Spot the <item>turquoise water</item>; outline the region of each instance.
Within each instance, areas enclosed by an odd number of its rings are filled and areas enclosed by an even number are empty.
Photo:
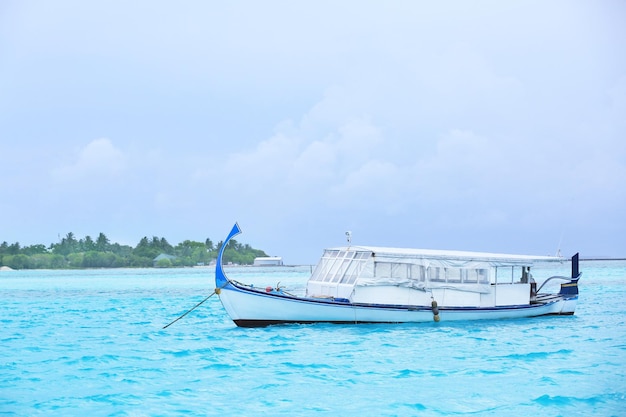
[[[0,271],[0,416],[77,415],[102,416],[253,415],[508,416],[622,416],[626,414],[626,262],[582,262],[581,295],[575,316],[482,322],[436,323],[405,325],[292,325],[253,329],[236,328],[215,296],[166,330],[161,328],[204,299],[213,289],[213,269],[48,271]],[[295,293],[303,290],[310,267],[290,268],[229,268],[228,275],[240,281],[262,286],[280,284]]]

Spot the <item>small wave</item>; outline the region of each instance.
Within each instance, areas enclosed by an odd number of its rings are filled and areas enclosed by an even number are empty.
[[[395,378],[407,378],[420,375],[423,375],[423,373],[419,371],[408,369],[403,369],[398,372],[394,377]]]
[[[574,405],[577,403],[584,403],[593,405],[603,401],[596,397],[592,397],[587,399],[567,396],[563,396],[557,395],[553,396],[549,395],[543,395],[533,400],[537,403],[543,406],[553,406],[558,407]]]
[[[571,406],[575,407],[588,406],[596,408],[600,406],[607,410],[610,409],[620,409],[626,397],[623,393],[609,393],[605,394],[586,397],[565,396],[557,395],[553,396],[549,395],[543,395],[533,400],[534,402],[539,404],[542,406],[549,406],[558,407]]]
[[[575,369],[564,369],[557,372],[560,374],[563,375],[584,375],[584,373]]]
[[[504,358],[516,359],[531,360],[543,359],[551,356],[558,355],[567,355],[572,353],[573,351],[569,349],[562,349],[552,352],[532,352],[520,354],[517,353],[504,356]]]
[[[302,369],[333,369],[333,367],[326,364],[318,363],[307,363],[309,364],[304,363],[284,362],[281,365],[285,366],[289,368]]]
[[[540,379],[540,381],[542,384],[558,386],[559,385],[556,380],[550,377],[544,376]]]
[[[175,357],[186,357],[191,355],[191,351],[189,350],[183,350],[179,351],[175,351],[169,352]]]

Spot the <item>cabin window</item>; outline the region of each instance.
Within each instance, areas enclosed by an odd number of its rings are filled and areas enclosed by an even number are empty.
[[[334,278],[342,264],[342,259],[345,255],[345,251],[339,251],[337,254],[330,267],[327,274],[323,277],[323,282],[328,282],[332,280]]]
[[[332,278],[332,282],[337,282],[335,283],[342,281],[343,277],[352,261],[352,257],[354,254],[354,252],[348,252],[347,256],[342,261],[340,267],[336,272]]]
[[[368,252],[356,252],[356,255],[346,270],[344,275],[341,280],[341,284],[353,284],[363,268],[370,253]]]
[[[338,250],[330,250],[325,252],[323,256],[312,275],[311,281],[317,281],[322,282],[327,275],[335,260],[339,252]]]
[[[380,277],[391,277],[391,265],[390,263],[382,262],[375,262],[375,276]]]
[[[481,284],[488,284],[489,282],[489,270],[487,269],[482,268],[476,270],[476,276]]]
[[[409,264],[409,278],[419,281],[423,282],[425,279],[425,270],[424,266],[420,265],[411,264],[410,266]]]
[[[375,273],[377,277],[387,278],[408,279],[410,276],[410,269],[411,265],[403,263],[379,262],[375,262]]]
[[[430,267],[426,270],[429,282],[430,281],[456,283],[489,283],[489,269],[457,268]]]
[[[408,269],[406,264],[398,263],[392,263],[391,266],[391,277],[404,279],[408,278],[408,274],[407,271]]]
[[[489,270],[487,269],[476,269],[476,271],[478,282],[483,283],[489,283]]]
[[[475,270],[467,269],[460,269],[460,276],[461,282],[467,283],[472,282],[476,282],[476,277]],[[473,274],[471,273],[474,272]]]
[[[460,268],[459,273],[461,277],[461,282],[470,282],[469,280],[470,272],[473,270],[469,269],[461,269]]]
[[[444,268],[434,267],[429,267],[428,270],[428,279],[431,281],[444,281],[445,277],[443,272],[442,269]]]
[[[313,281],[321,281],[321,277],[323,276],[323,272],[329,262],[326,259],[322,258],[317,265],[312,275],[310,280]]]
[[[410,279],[415,280],[424,281],[425,277],[425,269],[423,266],[405,263],[381,262],[375,262],[375,276],[383,278],[391,278],[405,280]]]
[[[489,281],[488,274],[489,270],[487,269],[477,268],[479,269],[461,269],[460,274],[461,282],[466,283],[488,283]]]
[[[478,280],[477,270],[475,269],[461,269],[461,281],[465,283],[476,283]]]
[[[514,279],[516,271],[514,266],[503,266],[499,267],[496,267],[496,282],[501,283],[514,282]],[[518,268],[519,275],[521,276],[521,268]]]
[[[344,283],[354,283],[370,256],[372,252],[364,252],[329,250],[324,253],[322,258],[316,267],[309,281]]]
[[[461,282],[461,269],[457,268],[445,268],[445,278],[447,282],[457,282],[457,283]]]

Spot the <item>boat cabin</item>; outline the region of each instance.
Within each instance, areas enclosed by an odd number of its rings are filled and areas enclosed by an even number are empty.
[[[482,307],[530,304],[533,300],[533,292],[536,288],[529,270],[535,261],[562,261],[562,258],[471,252],[353,246],[325,250],[320,260],[307,283],[307,296],[348,300],[354,303],[390,304],[423,306],[430,305],[432,299],[437,299],[440,306],[478,306]]]

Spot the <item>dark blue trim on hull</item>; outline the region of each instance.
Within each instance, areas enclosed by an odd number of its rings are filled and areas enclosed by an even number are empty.
[[[353,321],[321,321],[299,320],[266,320],[244,319],[236,319],[238,320],[233,320],[236,326],[244,328],[257,328],[278,325],[292,325],[299,324],[303,325],[318,324],[335,324],[339,325],[354,324],[403,324],[424,325],[431,322],[393,322],[371,321],[361,321],[357,320]],[[541,315],[529,317],[527,318],[533,318],[547,316],[573,316],[575,312],[569,312],[567,313],[548,313]],[[504,319],[493,319],[496,320],[506,320]],[[467,320],[471,322],[476,320]],[[452,309],[448,309],[449,312]],[[457,323],[458,321],[453,322]]]
[[[337,324],[359,324],[364,322],[346,321],[329,321],[325,322],[315,321],[298,321],[276,320],[252,320],[240,319],[238,320],[233,320],[235,324],[239,327],[248,328],[254,328],[265,327],[275,325],[303,324],[314,324],[318,323]]]
[[[568,283],[561,284],[561,286],[560,290],[558,294],[564,296],[568,298],[571,298],[575,297],[579,294],[577,280],[573,280]]]

